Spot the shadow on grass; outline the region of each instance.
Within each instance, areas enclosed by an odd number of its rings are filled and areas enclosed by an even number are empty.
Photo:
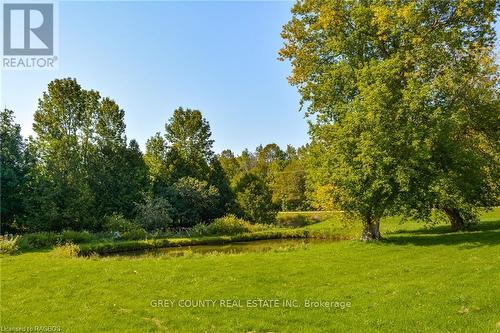
[[[419,246],[446,245],[461,245],[462,248],[473,248],[481,246],[496,245],[500,245],[500,220],[483,222],[468,231],[451,233],[449,226],[441,226],[430,229],[408,231],[390,234],[384,241],[385,244],[405,245],[409,244]]]
[[[415,230],[406,230],[402,229],[390,232],[388,234],[444,234],[451,232],[451,226],[448,224],[445,225],[433,226]],[[500,230],[500,220],[490,220],[486,221],[482,221],[478,224],[471,227],[465,232],[483,231]]]

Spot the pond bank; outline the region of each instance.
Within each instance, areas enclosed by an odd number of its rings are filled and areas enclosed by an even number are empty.
[[[247,242],[263,240],[294,239],[309,239],[307,238],[320,239],[341,240],[350,239],[345,235],[341,235],[302,229],[279,229],[277,230],[271,230],[228,236],[212,236],[189,238],[173,238],[118,242],[94,243],[89,243],[80,245],[79,256],[87,256],[95,254],[100,255],[105,255],[114,253],[140,251],[176,247],[186,247],[200,245],[222,245],[239,242]]]
[[[305,249],[311,244],[315,244],[336,241],[332,240],[311,238],[293,238],[289,239],[277,239],[259,240],[243,242],[235,242],[222,245],[206,245],[184,246],[160,248],[136,251],[110,253],[100,256],[103,257],[127,258],[150,257],[166,256],[173,257],[177,257],[188,256],[194,254],[202,255],[223,254],[255,253],[276,252],[290,251],[300,249]]]

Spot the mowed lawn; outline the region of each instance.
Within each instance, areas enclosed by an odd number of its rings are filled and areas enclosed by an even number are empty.
[[[388,219],[382,226],[387,241],[367,244],[356,241],[325,242],[275,250],[271,252],[188,256],[182,257],[58,258],[49,251],[35,252],[1,257],[1,327],[60,326],[64,332],[500,332],[500,209],[483,215],[482,224],[474,231],[456,234],[448,233],[448,226],[437,226],[428,230],[416,223],[398,224],[396,219]],[[243,308],[218,306],[202,308],[154,307],[150,303],[159,300],[241,300]],[[300,307],[246,307],[246,300],[260,299],[298,300]],[[302,302],[312,300],[351,302],[349,308],[305,308]],[[309,228],[338,228],[340,222],[334,217]]]

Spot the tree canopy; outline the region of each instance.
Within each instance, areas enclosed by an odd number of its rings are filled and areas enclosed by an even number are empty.
[[[465,223],[474,221],[475,207],[498,204],[498,142],[499,92],[498,69],[492,57],[495,35],[493,24],[499,5],[497,1],[418,1],[392,2],[378,1],[304,0],[296,3],[292,10],[292,19],[284,26],[282,34],[285,44],[280,51],[281,60],[291,60],[292,70],[289,81],[298,88],[308,115],[316,117],[310,129],[317,158],[312,159],[311,176],[324,188],[328,188],[335,205],[361,218],[366,226],[364,238],[379,238],[378,222],[384,215],[398,213],[429,219],[434,208],[442,209],[449,217],[455,229],[462,229]]]

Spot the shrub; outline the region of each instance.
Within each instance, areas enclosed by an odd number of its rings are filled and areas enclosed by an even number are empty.
[[[171,211],[172,213],[172,207],[166,199],[159,197],[156,198],[147,198],[145,204],[137,204],[136,207],[137,212],[136,219],[137,223],[143,228],[148,231],[163,230],[168,227],[172,225]]]
[[[174,218],[177,225],[185,227],[191,227],[199,223],[208,221],[211,217],[215,216],[220,196],[218,190],[207,182],[190,177],[184,177],[177,181],[172,188],[173,203],[175,210]]]
[[[121,235],[121,239],[128,240],[137,240],[146,239],[148,235],[148,234],[144,229],[140,228],[137,228],[132,230],[124,232]]]
[[[19,240],[18,244],[21,249],[35,249],[47,247],[51,247],[55,245],[59,242],[59,237],[56,233],[50,232],[37,232],[39,233],[24,234]]]
[[[203,223],[197,223],[189,232],[189,236],[199,237],[202,236],[210,235],[209,226]]]
[[[214,222],[209,225],[208,228],[209,233],[215,235],[233,235],[245,233],[252,231],[252,225],[246,221],[237,217],[233,215],[227,215],[220,218],[215,219]]]
[[[9,235],[1,236],[0,234],[0,254],[15,254],[17,251],[19,247],[18,246],[18,242],[20,238],[19,236],[15,236]]]
[[[290,227],[301,227],[307,225],[308,223],[306,216],[298,214],[297,215],[293,214],[290,214],[282,216],[278,216],[278,223],[283,226]]]
[[[122,233],[130,231],[141,228],[138,224],[125,218],[122,214],[114,214],[106,217],[105,216],[103,225],[104,231],[111,232],[117,232]]]
[[[56,246],[51,253],[55,256],[60,257],[76,257],[79,255],[80,251],[80,247],[73,243],[69,242],[64,244]]]
[[[245,173],[237,181],[235,186],[236,200],[240,210],[240,214],[246,219],[254,223],[271,224],[275,222],[277,212],[272,202],[272,196],[271,191],[266,183],[258,176],[252,173]]]
[[[61,243],[73,243],[77,244],[89,242],[92,240],[92,236],[89,232],[85,231],[82,232],[70,230],[65,230],[61,235],[59,239],[60,244]]]
[[[329,212],[285,212],[278,214],[277,220],[280,225],[288,227],[300,227],[320,222],[333,217],[333,213]]]

